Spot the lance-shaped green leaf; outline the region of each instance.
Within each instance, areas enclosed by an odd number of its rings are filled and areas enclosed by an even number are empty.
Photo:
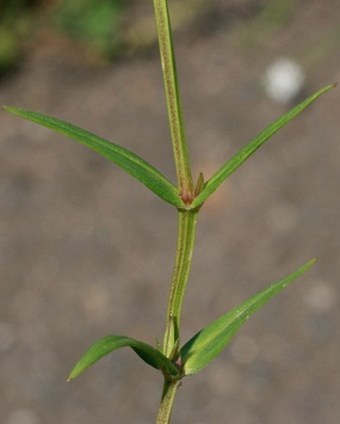
[[[242,303],[201,330],[182,347],[181,352],[181,358],[184,374],[189,375],[197,373],[213,360],[227,345],[235,334],[251,315],[274,296],[281,292],[281,291],[306,271],[317,261],[313,259],[294,272],[282,279],[278,281]]]
[[[160,172],[140,157],[127,149],[102,138],[83,129],[61,120],[39,113],[9,106],[2,106],[5,110],[16,115],[65,135],[85,145],[103,156],[113,162],[134,177],[162,199],[179,208],[186,208],[178,194],[177,188]]]
[[[123,347],[130,347],[149,365],[162,371],[165,375],[175,379],[179,377],[179,370],[169,359],[158,350],[147,344],[128,337],[116,335],[112,335],[103,338],[94,343],[85,353],[77,363],[71,372],[68,378],[68,382],[79,376],[84,371],[103,357],[116,350]]]
[[[323,88],[305,100],[283,115],[266,128],[248,144],[240,150],[229,160],[208,180],[200,194],[194,199],[190,207],[195,208],[201,206],[204,202],[226,179],[229,176],[237,169],[254,153],[280,129],[304,110],[319,97],[326,92],[333,88],[337,84],[332,84]]]

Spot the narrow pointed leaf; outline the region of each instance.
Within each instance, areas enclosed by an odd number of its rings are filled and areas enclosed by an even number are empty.
[[[242,303],[204,328],[199,332],[184,345],[181,350],[181,358],[185,375],[189,375],[197,373],[213,360],[227,345],[235,334],[246,321],[253,313],[305,272],[315,263],[315,259],[313,259],[294,272],[282,279],[278,281]]]
[[[175,378],[179,376],[179,369],[166,357],[158,350],[147,344],[128,337],[116,335],[112,335],[103,338],[94,343],[85,353],[77,363],[71,372],[68,378],[68,382],[79,376],[84,371],[103,357],[120,348],[125,347],[130,347],[149,365]]]
[[[184,204],[180,198],[177,189],[167,178],[151,165],[137,155],[123,147],[102,138],[83,129],[61,120],[39,113],[9,106],[2,106],[6,111],[65,135],[85,145],[103,156],[113,162],[134,177],[162,199],[179,208],[185,208]]]
[[[237,169],[254,153],[279,130],[304,110],[319,97],[337,85],[333,84],[323,88],[305,100],[283,115],[266,128],[248,144],[240,150],[215,173],[207,182],[204,189],[202,191],[193,201],[190,208],[196,208],[202,205],[207,198]]]

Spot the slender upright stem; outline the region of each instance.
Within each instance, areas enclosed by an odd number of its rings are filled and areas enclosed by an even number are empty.
[[[180,98],[173,44],[172,39],[171,28],[167,0],[154,0],[154,4],[159,44],[165,90],[168,113],[176,168],[177,177],[180,190],[180,195],[185,203],[191,203],[193,196],[193,184],[188,150],[187,145]]]
[[[190,205],[194,197],[193,182],[182,112],[172,36],[167,0],[153,0],[156,20],[166,99],[176,170],[179,189],[179,194],[186,205]],[[172,281],[170,291],[167,311],[166,326],[163,343],[163,353],[173,361],[177,361],[180,344],[180,320],[184,295],[190,271],[197,219],[197,210],[179,210],[177,250]],[[169,424],[175,396],[181,381],[166,381],[164,383],[162,398],[157,417],[157,424]]]

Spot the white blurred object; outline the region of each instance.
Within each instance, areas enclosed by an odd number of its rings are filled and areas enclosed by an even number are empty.
[[[302,90],[304,86],[306,78],[303,69],[294,60],[287,58],[279,58],[267,68],[263,80],[266,93],[269,98],[280,104],[288,104],[296,98]]]

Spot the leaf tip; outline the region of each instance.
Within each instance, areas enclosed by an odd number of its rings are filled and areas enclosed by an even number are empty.
[[[75,373],[75,369],[73,369],[68,376],[66,381],[69,383],[73,381],[74,380],[78,377],[79,373]]]
[[[300,275],[301,275],[310,270],[316,263],[318,259],[316,256],[305,263],[300,269]]]
[[[326,86],[322,89],[321,89],[319,93],[322,94],[323,94],[337,87],[338,86],[338,82],[333,82],[335,83],[332,83]]]
[[[310,267],[314,266],[318,259],[319,258],[315,257],[313,258],[306,263],[306,267],[310,268]]]
[[[69,383],[76,379],[84,370],[85,369],[80,370],[78,366],[79,365],[79,361],[73,368],[69,374],[66,381]]]
[[[1,108],[2,109],[7,112],[14,113],[15,113],[16,109],[17,108],[10,106],[6,105],[2,105],[0,106]]]

